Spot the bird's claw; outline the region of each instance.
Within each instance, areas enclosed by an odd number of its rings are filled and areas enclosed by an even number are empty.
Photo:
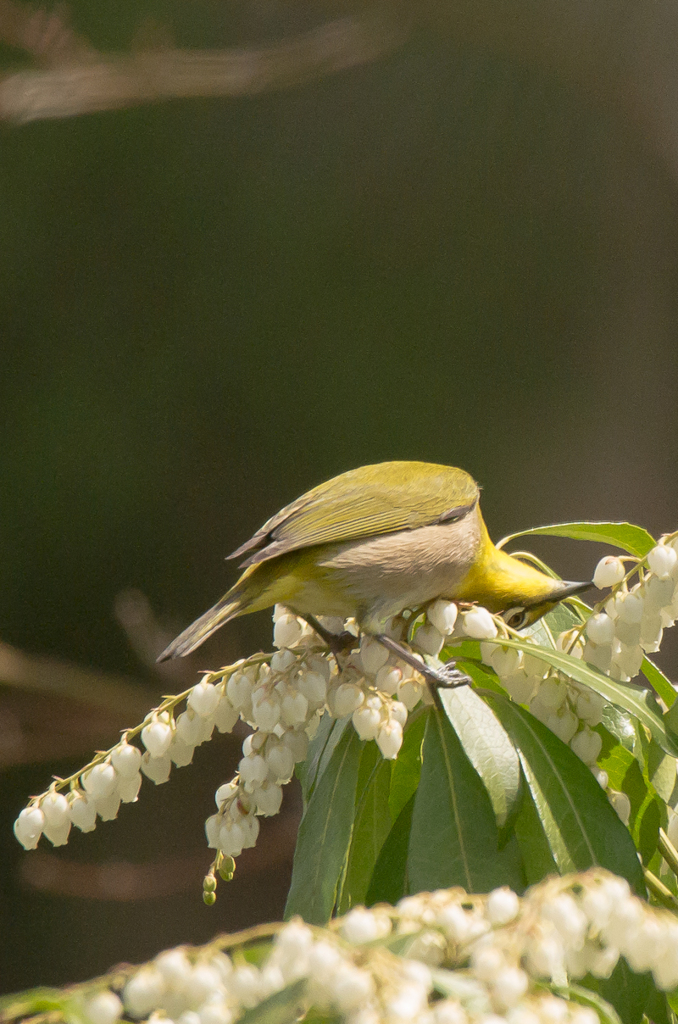
[[[360,642],[359,637],[348,631],[344,631],[339,634],[330,634],[326,641],[332,653],[336,656],[347,654],[358,646]]]
[[[473,685],[473,680],[469,675],[456,668],[456,662],[448,662],[439,669],[431,670],[431,676],[440,687],[447,688],[453,688],[465,685]]]

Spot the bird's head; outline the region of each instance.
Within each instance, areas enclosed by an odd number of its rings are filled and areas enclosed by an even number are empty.
[[[573,582],[554,579],[527,563],[494,546],[483,524],[481,541],[475,562],[456,594],[456,599],[476,602],[494,613],[500,613],[508,625],[515,630],[520,630],[532,624],[556,606],[563,599],[579,594],[593,587],[593,582]]]

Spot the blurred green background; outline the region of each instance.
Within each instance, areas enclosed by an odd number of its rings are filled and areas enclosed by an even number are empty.
[[[456,35],[452,6],[430,4],[402,46],[373,63],[285,91],[235,99],[200,99],[2,128],[0,159],[0,315],[2,325],[0,540],[0,638],[21,651],[125,676],[156,694],[177,689],[150,667],[152,635],[141,658],[121,626],[120,595],[134,588],[149,599],[126,595],[167,639],[220,596],[234,575],[222,559],[279,507],[330,475],[364,463],[395,458],[437,461],[466,467],[484,486],[483,505],[492,536],[540,523],[575,518],[629,518],[656,532],[676,528],[678,202],[666,126],[674,114],[668,89],[662,128],[627,94],[612,103],[603,86],[628,56],[608,27],[618,3],[559,41],[562,60],[535,60],[527,0],[513,5],[529,17],[509,48],[502,45],[503,4],[472,35]],[[237,745],[216,741],[160,790],[145,783],[140,804],[53,854],[22,854],[8,832],[26,797],[84,761],[91,746],[108,747],[132,714],[90,716],[79,703],[0,690],[7,725],[0,729],[1,980],[3,990],[86,977],[123,958],[140,959],[175,941],[196,941],[282,912],[296,812],[292,801],[279,861],[258,862],[209,910],[200,903],[200,878],[207,864],[201,829],[215,790],[237,761]],[[145,16],[172,30],[177,45],[208,47],[272,38],[333,13],[330,3],[306,12],[293,4],[216,2],[94,5],[83,0],[73,8],[73,25],[98,48],[124,49]],[[219,633],[181,677],[270,643],[270,619],[257,615]],[[533,545],[570,579],[590,575],[599,551],[555,541]],[[98,863],[129,871],[139,861],[149,872],[113,893],[91,881]],[[598,80],[576,75],[583,39],[602,38]],[[640,7],[635,27],[660,36],[666,4]],[[645,47],[637,63],[672,78],[673,63],[658,71]],[[1,52],[8,70],[20,60],[8,47]]]

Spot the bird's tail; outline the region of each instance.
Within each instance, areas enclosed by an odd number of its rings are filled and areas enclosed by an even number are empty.
[[[189,626],[175,639],[168,646],[156,660],[160,662],[179,657],[183,657],[191,653],[219,628],[240,613],[242,609],[242,595],[231,591]]]

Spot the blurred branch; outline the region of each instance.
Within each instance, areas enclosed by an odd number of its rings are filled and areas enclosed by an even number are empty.
[[[400,45],[408,34],[402,19],[386,18],[381,10],[331,21],[302,34],[259,48],[212,50],[184,50],[174,48],[110,56],[95,52],[63,26],[59,32],[57,14],[49,18],[50,31],[41,33],[35,23],[36,13],[11,0],[0,0],[0,39],[49,59],[50,69],[21,71],[0,79],[0,119],[22,123],[42,119],[59,118],[178,98],[240,96],[294,86],[373,61]],[[48,41],[62,38],[61,52]],[[68,57],[62,64],[57,58],[59,53]]]
[[[25,691],[54,695],[113,712],[117,715],[127,713],[136,720],[146,714],[157,695],[156,690],[115,674],[85,669],[74,664],[43,656],[28,655],[5,643],[0,643],[0,684],[5,684]]]

